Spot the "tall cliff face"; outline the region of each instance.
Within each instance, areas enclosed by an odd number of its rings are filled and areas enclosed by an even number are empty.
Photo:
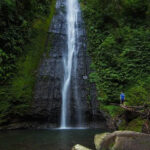
[[[33,104],[32,113],[32,119],[39,122],[46,123],[53,126],[58,127],[60,124],[62,97],[61,89],[62,89],[64,69],[63,68],[63,53],[67,47],[67,39],[66,8],[66,0],[57,0],[56,7],[56,12],[49,30],[49,35],[50,35],[48,40],[51,40],[51,49],[48,57],[44,57],[44,58],[39,68],[38,73],[37,82],[35,88],[34,100]],[[76,69],[77,75],[73,74],[71,78],[70,95],[69,112],[68,117],[70,118],[69,123],[70,121],[70,126],[75,126],[77,119],[77,110],[80,109],[82,113],[82,119],[85,125],[89,126],[93,126],[103,123],[104,119],[101,114],[98,110],[98,103],[96,99],[96,91],[95,86],[88,81],[88,76],[90,72],[90,59],[87,55],[86,48],[86,36],[84,28],[84,24],[82,20],[81,13],[79,13],[78,25],[79,27],[79,37],[78,44],[79,52],[77,56],[78,57],[77,70]],[[77,88],[79,92],[79,97],[78,97],[80,104],[77,104],[75,100],[75,88]],[[74,71],[75,67],[71,70]]]
[[[63,70],[63,64],[62,60],[63,50],[67,48],[67,44],[66,43],[67,39],[66,32],[66,27],[65,6],[65,0],[58,0],[56,4],[56,13],[52,21],[52,23],[48,33],[49,35],[49,39],[47,40],[51,40],[51,49],[48,57],[45,57],[39,68],[38,76],[36,85],[35,90],[34,102],[33,107],[33,113],[36,119],[37,118],[41,119],[46,122],[48,122],[47,121],[55,124],[59,124],[61,109],[61,95],[62,81],[63,77],[62,75],[64,71]]]

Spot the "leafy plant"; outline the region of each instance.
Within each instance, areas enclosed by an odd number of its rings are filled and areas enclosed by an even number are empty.
[[[86,1],[80,0],[86,25],[88,41],[88,54],[92,57],[92,61],[94,68],[94,72],[90,74],[91,81],[96,83],[98,94],[98,99],[103,103],[107,104],[115,102],[115,103],[119,103],[119,96],[121,91],[124,91],[128,100],[130,104],[137,103],[141,98],[144,103],[148,103],[147,99],[149,99],[147,93],[149,93],[149,88],[142,86],[137,85],[137,81],[142,81],[149,76],[150,68],[149,66],[150,62],[150,24],[148,24],[150,15],[149,10],[150,2],[147,0],[118,0],[116,1],[112,0],[108,1],[96,0],[88,0]],[[137,93],[141,93],[136,98]]]

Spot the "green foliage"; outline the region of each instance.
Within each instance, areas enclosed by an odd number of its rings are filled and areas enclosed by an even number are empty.
[[[109,0],[104,1],[100,0],[80,0],[86,25],[88,40],[88,53],[92,58],[93,62],[92,67],[94,68],[94,72],[90,75],[91,81],[96,83],[98,94],[98,99],[103,103],[108,104],[114,102],[119,103],[119,96],[121,91],[125,92],[127,98],[128,104],[132,104],[138,105],[140,100],[144,103],[148,103],[149,99],[149,86],[145,87],[147,85],[141,86],[137,84],[140,84],[136,81],[141,81],[146,83],[145,79],[149,76],[150,68],[149,66],[150,62],[150,26],[149,22],[150,14],[150,1],[146,0]]]
[[[148,0],[122,0],[122,2],[124,10],[125,15],[131,17],[129,16],[138,18],[141,17],[145,17],[146,13],[148,9]]]
[[[31,36],[31,31],[33,20],[49,13],[49,7],[52,1],[53,0],[42,0],[44,1],[38,0],[1,0],[0,3],[0,60],[4,59],[2,60],[4,61],[0,61],[1,64],[0,69],[0,84],[4,85],[8,83],[8,79],[12,78],[12,77],[16,70],[16,66],[15,64],[17,60],[17,58],[25,53],[25,50],[23,49],[23,45],[25,45],[29,40]],[[1,54],[3,50],[3,55],[5,54],[5,59]]]
[[[128,123],[123,120],[119,127],[119,130],[130,130],[131,131],[142,132],[142,128],[144,124],[145,120],[143,120],[143,119],[139,117],[129,122]]]
[[[108,105],[100,105],[100,109],[105,111],[106,112],[112,117],[114,118],[115,117],[123,113],[124,111],[120,106]]]
[[[7,31],[3,34],[7,34],[6,38],[10,38],[12,42],[14,36],[15,37],[18,36],[18,39],[15,39],[14,43],[19,40],[20,44],[19,46],[17,43],[17,47],[12,44],[9,53],[0,48],[0,81],[2,86],[0,88],[0,124],[4,123],[8,121],[10,116],[17,117],[21,117],[27,114],[30,108],[33,96],[33,89],[35,84],[36,76],[37,71],[36,71],[42,57],[43,53],[50,50],[50,45],[48,42],[46,48],[45,43],[48,36],[47,32],[55,10],[55,0],[49,0],[39,1],[36,0],[32,1],[18,1],[20,7],[27,12],[22,14],[20,13],[21,17],[28,18],[27,21],[23,20],[23,27],[16,28],[16,25],[10,25],[11,28],[13,26],[18,32],[11,30],[9,36]],[[26,28],[30,32],[28,36],[28,32],[23,35],[18,35]],[[41,7],[42,11],[39,9],[37,10],[38,7]],[[11,41],[6,41],[6,46],[7,44]],[[27,16],[30,14],[32,16]],[[13,63],[12,58],[14,58]],[[8,69],[6,71],[7,65]],[[51,5],[49,5],[50,3],[51,1]],[[18,51],[16,54],[16,50]],[[9,60],[11,63],[10,65]],[[11,55],[11,60],[10,58]]]
[[[130,105],[141,105],[150,104],[150,96],[149,92],[150,88],[150,78],[146,78],[145,80],[144,78],[144,81],[141,80],[136,83],[136,85],[132,86],[131,87],[127,92],[127,103],[125,104]]]
[[[129,91],[128,98],[128,104],[131,105],[143,105],[148,101],[147,97],[148,93],[147,92],[143,87],[139,86],[134,86],[136,87],[132,87]]]
[[[23,101],[21,100],[31,101],[32,99],[33,94],[33,90],[35,83],[36,78],[37,68],[44,52],[47,52],[44,50],[50,50],[50,45],[47,47],[45,47],[45,43],[48,35],[47,34],[48,29],[54,12],[54,9],[50,14],[48,18],[37,20],[34,22],[33,27],[34,31],[33,34],[34,34],[29,44],[28,44],[23,48],[26,50],[28,50],[28,52],[25,57],[21,57],[19,61],[17,63],[17,68],[18,72],[17,73],[14,77],[11,84],[12,84],[11,89],[12,87],[12,93],[15,93],[15,99]],[[55,2],[53,2],[52,10],[54,8]],[[35,52],[36,49],[36,54]]]

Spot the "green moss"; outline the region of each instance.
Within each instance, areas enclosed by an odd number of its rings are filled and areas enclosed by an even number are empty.
[[[142,132],[142,127],[145,121],[146,120],[144,120],[139,117],[135,119],[128,123],[128,127],[127,125],[126,130],[137,131],[138,132]]]
[[[116,117],[116,116],[121,114],[125,111],[119,106],[109,105],[102,105],[101,103],[100,109],[105,111],[112,117]]]
[[[12,88],[16,94],[17,97],[21,97],[21,95],[28,95],[31,99],[32,95],[32,89],[34,85],[36,77],[36,75],[35,77],[36,71],[41,59],[41,57],[45,51],[45,43],[47,38],[47,34],[52,17],[54,13],[55,0],[53,0],[51,7],[51,12],[48,18],[43,18],[35,21],[33,25],[34,30],[36,35],[32,40],[31,38],[31,42],[25,46],[25,51],[28,51],[27,55],[24,57],[19,61],[18,62],[18,69],[19,71],[12,83]]]
[[[9,111],[8,111],[10,108],[11,107],[9,102],[5,101],[0,101],[0,124],[2,124],[8,121],[9,120],[5,117],[9,114]]]
[[[127,130],[139,132],[142,132],[142,128],[145,121],[144,119],[143,121],[143,119],[139,117],[127,123],[125,120],[123,120],[119,127],[119,130]]]
[[[127,124],[127,122],[123,119],[119,126],[119,130],[126,130]]]
[[[125,119],[121,118],[122,121],[121,122],[119,125],[119,130],[127,130],[139,132],[142,132],[142,128],[145,121],[145,120],[139,117],[135,119],[129,122],[128,123]],[[120,106],[106,105],[101,105],[100,109],[106,112],[113,118],[114,118],[124,113],[124,108],[123,110]]]
[[[55,4],[55,0],[53,0],[51,7],[51,12],[48,18],[44,18],[36,20],[35,21],[33,25],[34,32],[34,36],[30,43],[29,43],[24,47],[25,51],[28,51],[28,53],[18,61],[18,69],[19,71],[14,79],[13,78],[12,85],[12,89],[14,96],[18,99],[22,97],[23,97],[27,100],[31,100],[32,98],[32,94],[34,85],[36,78],[36,71],[42,57],[41,57],[45,51],[50,49],[50,45],[48,48],[45,48],[45,43],[47,38],[47,34],[52,17],[54,13]]]
[[[46,43],[46,41],[48,37],[48,30],[53,16],[55,12],[55,8],[56,0],[52,0],[51,5],[50,12],[49,16],[41,17],[43,18],[38,18],[33,22],[32,35],[29,43],[26,44],[23,48],[25,52],[24,53],[25,55],[18,59],[17,64],[17,72],[11,81],[10,80],[10,85],[0,88],[0,111],[1,115],[0,116],[0,120],[1,120],[6,117],[7,113],[5,112],[9,112],[9,114],[19,115],[22,116],[27,112],[33,97],[33,90],[35,83],[36,79],[37,69],[44,53],[48,53],[51,47],[50,40],[47,41],[49,43]]]
[[[21,116],[19,117],[24,116],[25,113],[26,115],[29,111],[30,106],[27,104],[19,104],[21,105],[17,105],[13,107],[12,113],[16,116]]]

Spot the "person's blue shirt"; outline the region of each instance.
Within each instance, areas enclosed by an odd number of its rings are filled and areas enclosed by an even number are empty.
[[[123,93],[120,94],[120,99],[123,100],[125,99],[125,94]]]

